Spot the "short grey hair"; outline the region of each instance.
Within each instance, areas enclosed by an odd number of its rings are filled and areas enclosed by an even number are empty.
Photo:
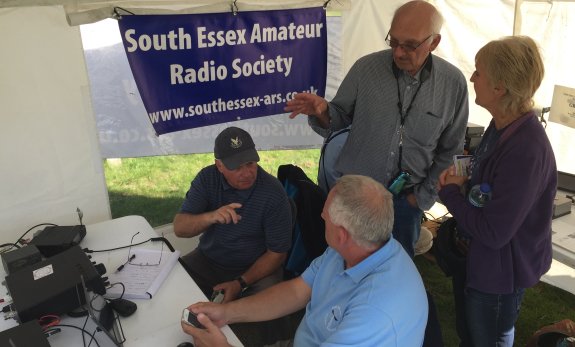
[[[345,175],[338,179],[333,189],[333,198],[328,210],[331,221],[336,225],[344,227],[350,234],[354,241],[365,248],[372,249],[379,247],[390,239],[394,221],[393,198],[391,193],[381,184],[369,177],[357,175]]]

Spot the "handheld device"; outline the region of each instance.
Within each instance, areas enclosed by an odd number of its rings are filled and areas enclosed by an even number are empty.
[[[408,172],[402,171],[393,181],[389,186],[388,189],[392,194],[397,195],[402,191],[404,186],[409,180],[411,176]]]
[[[217,291],[213,291],[210,301],[216,303],[221,303],[224,299],[224,297],[225,295],[223,290],[215,290]]]
[[[183,311],[182,317],[182,321],[187,324],[196,327],[196,328],[205,329],[205,327],[198,321],[197,316],[196,314],[186,308]]]

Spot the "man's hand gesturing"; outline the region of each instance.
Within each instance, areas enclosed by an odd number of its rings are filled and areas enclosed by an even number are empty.
[[[225,205],[216,210],[212,212],[213,222],[219,224],[227,224],[232,223],[237,224],[241,220],[241,216],[236,213],[235,209],[241,208],[243,206],[239,203],[230,203],[232,204]]]

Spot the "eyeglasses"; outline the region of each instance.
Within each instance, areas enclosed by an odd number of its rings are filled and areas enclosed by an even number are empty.
[[[436,34],[433,34],[430,35],[418,44],[401,44],[396,40],[391,38],[389,33],[388,31],[387,37],[386,35],[385,41],[390,47],[394,49],[398,47],[401,47],[405,52],[410,53],[415,51],[416,50],[424,43],[428,40]]]
[[[146,260],[136,259],[136,255],[131,253],[134,237],[140,233],[138,232],[132,236],[129,249],[128,255],[128,259],[125,264],[128,264],[138,266],[159,266],[161,263],[163,252],[163,248],[164,242],[161,242],[161,248],[157,262],[155,260],[153,261]]]

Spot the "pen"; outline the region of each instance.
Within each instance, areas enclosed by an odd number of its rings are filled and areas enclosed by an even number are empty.
[[[126,262],[118,267],[116,271],[117,272],[118,272],[122,271],[126,264],[133,260],[136,256],[135,254],[132,254]]]

